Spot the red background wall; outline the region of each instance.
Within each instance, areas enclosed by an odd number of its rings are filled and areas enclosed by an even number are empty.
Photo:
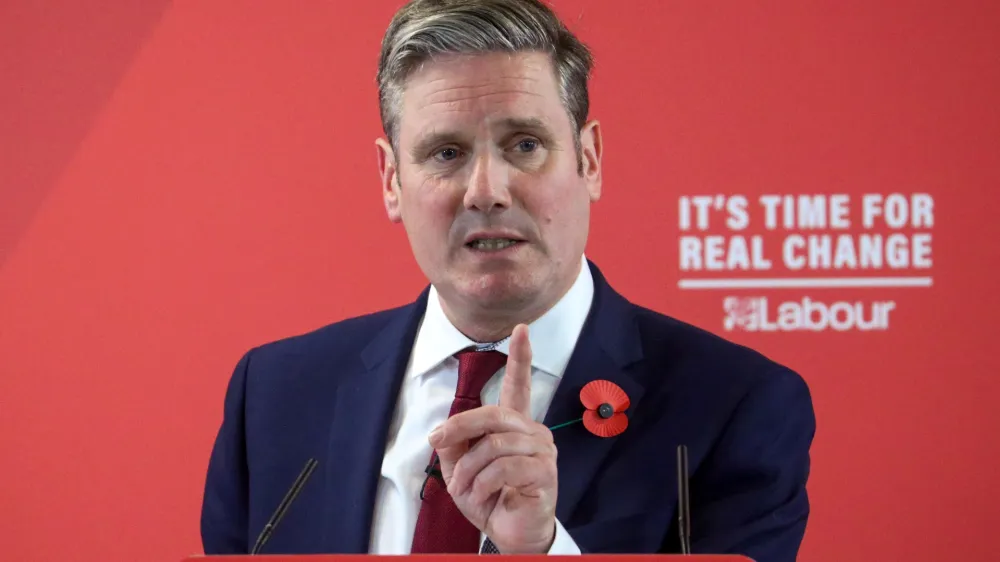
[[[220,418],[224,386],[239,355],[252,345],[409,300],[424,286],[401,229],[387,224],[381,206],[372,140],[380,133],[373,75],[380,36],[398,2],[147,2],[7,2],[0,4],[0,425],[0,545],[7,560],[174,560],[199,550],[198,515],[206,458]],[[819,423],[810,488],[814,509],[801,560],[989,560],[1000,515],[993,473],[998,453],[1000,362],[991,346],[998,305],[995,279],[1000,135],[1000,4],[990,1],[786,1],[750,2],[562,0],[555,4],[597,54],[592,113],[605,124],[605,198],[596,206],[589,255],[628,298],[759,349],[803,373],[813,390]],[[934,226],[902,230],[932,235],[932,266],[914,273],[934,280],[924,287],[692,290],[679,288],[681,278],[896,275],[913,270],[684,272],[679,266],[680,196],[743,194],[751,202],[769,194],[848,194],[856,228],[862,193],[927,193],[934,199]],[[770,332],[724,329],[725,296],[767,296],[773,309],[777,301],[894,301],[888,330]],[[748,233],[762,234],[771,259],[780,262],[782,230],[765,231],[757,209]],[[710,233],[729,235],[714,214]]]

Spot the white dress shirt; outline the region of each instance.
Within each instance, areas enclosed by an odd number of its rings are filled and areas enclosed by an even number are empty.
[[[377,491],[369,554],[409,554],[421,502],[419,495],[432,450],[428,441],[428,434],[447,418],[455,394],[458,377],[458,360],[452,356],[463,349],[477,345],[454,327],[444,314],[436,291],[431,287],[424,316],[417,333],[390,428]],[[529,326],[529,337],[532,353],[531,413],[535,421],[542,422],[576,344],[591,305],[594,288],[591,273],[584,256],[579,276],[568,292],[554,307]],[[555,555],[581,554],[580,548],[557,520],[555,539],[549,553]],[[481,395],[483,405],[498,404],[504,367],[487,382]],[[509,337],[496,347],[506,355],[509,349]]]

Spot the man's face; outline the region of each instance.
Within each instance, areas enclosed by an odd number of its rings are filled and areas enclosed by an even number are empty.
[[[601,142],[597,122],[588,123],[581,133],[581,174],[572,122],[560,98],[558,86],[549,57],[541,53],[497,54],[441,57],[425,64],[406,81],[400,112],[397,153],[383,140],[377,142],[385,205],[390,219],[404,224],[416,261],[447,304],[485,313],[541,313],[554,304],[576,279],[588,232],[590,203],[599,199]]]

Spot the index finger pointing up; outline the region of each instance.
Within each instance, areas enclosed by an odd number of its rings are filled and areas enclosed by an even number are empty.
[[[531,371],[532,354],[528,335],[528,326],[519,323],[513,330],[510,341],[508,357],[499,400],[499,406],[510,408],[531,419],[531,413],[530,409]]]

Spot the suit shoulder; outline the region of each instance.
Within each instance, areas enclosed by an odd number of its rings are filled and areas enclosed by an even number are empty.
[[[247,353],[256,366],[276,360],[286,361],[294,357],[300,361],[321,360],[327,362],[343,356],[355,357],[368,343],[392,321],[410,312],[414,304],[406,305],[343,319],[311,330],[258,345]]]

